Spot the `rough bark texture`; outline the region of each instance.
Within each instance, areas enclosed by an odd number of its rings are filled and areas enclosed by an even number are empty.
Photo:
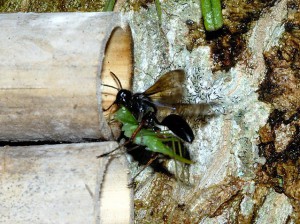
[[[218,32],[206,33],[203,28],[198,2],[162,2],[163,13],[162,26],[159,27],[154,7],[148,5],[147,11],[142,9],[130,18],[135,46],[135,73],[133,87],[135,91],[145,90],[163,73],[173,69],[184,68],[187,74],[185,103],[211,103],[215,112],[215,116],[189,121],[195,129],[196,137],[193,143],[188,146],[191,156],[195,163],[189,167],[190,178],[187,184],[159,173],[151,174],[150,170],[139,177],[135,197],[135,211],[136,223],[266,223],[271,222],[276,223],[297,222],[299,200],[297,187],[292,189],[293,185],[298,186],[299,178],[295,173],[295,169],[299,168],[299,156],[294,156],[297,162],[287,159],[287,164],[281,162],[269,179],[270,172],[265,172],[266,167],[271,172],[270,164],[279,164],[268,162],[268,157],[263,156],[260,137],[257,132],[270,119],[269,114],[272,110],[271,105],[259,101],[258,88],[269,70],[266,53],[289,38],[281,38],[285,30],[287,18],[300,9],[297,4],[290,1],[223,1],[225,27]],[[299,106],[297,95],[297,79],[294,74],[286,84],[289,88],[282,87],[291,95],[278,95],[275,101],[290,105],[293,115]],[[286,133],[289,137],[284,147],[290,143],[293,152],[299,152],[297,121],[293,121],[292,125],[278,129],[278,145],[285,137],[284,130],[290,130]],[[295,44],[298,48],[298,39],[294,38],[288,46]],[[170,162],[168,166],[176,174],[174,163]],[[297,67],[298,57],[291,57],[297,62],[290,62]],[[293,32],[298,32],[298,26],[294,25]],[[278,200],[281,204],[280,208],[276,205]],[[271,162],[274,154],[269,154]],[[286,175],[289,168],[292,174]],[[298,21],[298,16],[292,16]],[[292,116],[297,120],[299,116]],[[293,5],[293,10],[288,9]]]

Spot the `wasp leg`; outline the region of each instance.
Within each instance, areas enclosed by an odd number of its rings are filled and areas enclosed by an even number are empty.
[[[153,161],[157,159],[159,155],[160,154],[155,153],[151,159],[150,157],[150,159],[145,166],[142,167],[134,177],[133,176],[130,182],[129,181],[128,187],[130,188],[135,186],[135,182],[134,181],[137,176],[149,166],[153,163]]]
[[[96,157],[97,158],[99,158],[107,156],[119,149],[124,146],[125,146],[130,143],[134,141],[135,138],[138,133],[143,127],[145,123],[146,122],[141,122],[133,133],[131,137],[124,143],[118,146],[118,147],[111,151],[107,153],[102,154]]]
[[[129,152],[134,150],[140,147],[140,145],[137,145],[131,148],[127,149],[126,148],[126,152]],[[121,152],[119,152],[113,155],[116,156],[121,155],[125,153],[125,151]]]
[[[122,147],[122,146],[123,145],[119,146],[113,150],[109,152],[96,156],[97,159],[108,156],[109,155],[117,150]]]

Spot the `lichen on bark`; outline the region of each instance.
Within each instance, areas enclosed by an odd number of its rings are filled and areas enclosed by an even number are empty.
[[[137,223],[202,223],[231,222],[243,221],[247,223],[262,220],[286,220],[290,219],[292,211],[291,203],[286,196],[279,195],[266,180],[266,174],[261,174],[261,168],[265,163],[265,158],[259,152],[259,137],[258,130],[267,122],[271,106],[260,101],[257,91],[267,69],[263,54],[266,49],[277,45],[283,31],[282,27],[287,15],[287,1],[282,1],[265,3],[251,0],[247,6],[240,8],[241,12],[234,17],[228,14],[234,2],[227,1],[224,9],[226,17],[225,24],[232,24],[225,28],[226,32],[225,37],[221,32],[207,34],[201,28],[200,13],[195,11],[199,9],[198,2],[172,2],[166,1],[161,3],[163,11],[161,28],[157,20],[154,6],[150,5],[145,9],[129,14],[129,18],[135,41],[135,68],[134,91],[142,91],[154,83],[158,76],[167,71],[174,69],[181,68],[186,71],[187,79],[184,85],[186,91],[185,102],[190,103],[213,103],[214,116],[195,121],[189,120],[195,129],[196,137],[192,145],[188,146],[191,156],[195,163],[189,167],[190,176],[189,185],[184,184],[177,180],[158,173],[152,174],[149,170],[138,178],[139,183],[135,195],[136,207],[135,214]],[[242,45],[230,45],[234,56],[226,59],[235,61],[224,66],[220,64],[214,46],[220,46],[223,51],[223,47],[233,39],[242,41]],[[279,197],[286,209],[282,209],[281,215],[266,212],[265,207]],[[257,15],[249,20],[243,19],[246,16]],[[191,46],[191,41],[199,43]],[[172,161],[168,167],[172,170]],[[217,45],[222,40],[223,45]]]

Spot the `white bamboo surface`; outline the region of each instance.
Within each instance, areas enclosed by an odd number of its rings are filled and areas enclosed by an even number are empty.
[[[122,74],[121,80],[127,80],[126,75],[132,74],[131,41],[130,31],[120,14],[112,13],[53,13],[45,14],[21,13],[19,14],[0,14],[0,100],[0,141],[14,142],[31,141],[84,141],[88,139],[112,139],[111,132],[102,113],[103,101],[109,100],[102,93],[101,82],[108,84],[113,81],[108,74],[113,70],[117,75]],[[9,147],[0,147],[0,202],[0,223],[109,223],[132,223],[132,191],[127,188],[128,180],[127,164],[124,157],[116,158],[109,163],[108,158],[96,159],[97,155],[110,151],[118,145],[114,142],[105,142],[101,143],[88,143]],[[124,81],[124,87],[128,86],[129,81]]]
[[[85,139],[108,139],[112,136],[102,114],[101,89],[101,82],[100,77],[106,44],[113,30],[117,27],[126,27],[126,23],[122,21],[122,15],[115,13],[48,13],[44,14],[24,13],[17,14],[0,14],[0,77],[0,141],[34,141],[39,140],[72,141],[78,142]],[[131,61],[131,44],[122,38],[115,43],[125,55],[117,60],[110,60],[111,66],[121,73],[130,73],[131,65],[127,63]],[[119,35],[128,35],[125,31]],[[117,56],[121,53],[116,51]]]
[[[131,189],[127,188],[128,180],[128,172],[126,168],[126,161],[124,157],[113,159],[109,165],[107,158],[101,159],[95,159],[98,154],[114,149],[117,145],[116,141],[101,143],[69,144],[17,147],[3,147],[0,151],[0,174],[1,187],[0,196],[0,223],[26,224],[67,223],[73,224],[92,223],[130,223],[132,220],[132,208]],[[106,179],[103,184],[103,177]]]

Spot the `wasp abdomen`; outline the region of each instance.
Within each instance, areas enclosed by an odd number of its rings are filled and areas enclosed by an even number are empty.
[[[194,135],[192,130],[189,125],[181,116],[174,114],[170,114],[162,120],[161,124],[164,126],[168,127],[174,134],[183,140],[190,143],[194,140]]]

